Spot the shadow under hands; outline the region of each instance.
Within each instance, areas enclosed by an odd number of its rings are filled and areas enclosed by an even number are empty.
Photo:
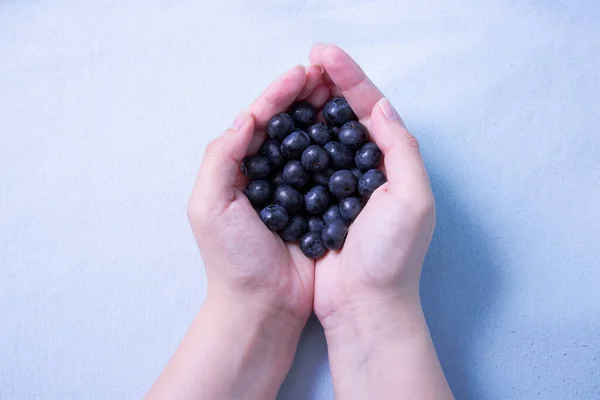
[[[484,400],[489,397],[480,389],[477,380],[477,364],[473,353],[477,340],[486,329],[486,323],[499,293],[502,278],[499,274],[499,267],[492,257],[490,238],[482,229],[483,227],[459,200],[455,193],[458,188],[447,187],[442,177],[430,171],[433,190],[436,199],[437,223],[433,239],[424,266],[421,281],[421,300],[434,343],[446,376],[456,398]]]
[[[278,400],[296,400],[316,399],[319,392],[322,396],[323,391],[332,391],[331,376],[330,378],[327,347],[323,329],[320,323],[314,314],[313,314],[302,332],[294,360],[288,375],[284,381],[277,397]]]

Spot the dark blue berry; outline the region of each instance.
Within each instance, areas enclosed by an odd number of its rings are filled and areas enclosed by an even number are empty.
[[[324,223],[322,219],[314,216],[309,218],[307,223],[308,227],[308,231],[313,232],[322,232],[324,225]]]
[[[343,221],[337,220],[326,224],[322,232],[322,240],[324,245],[329,249],[333,250],[337,250],[343,247],[348,232],[348,228]]]
[[[277,140],[273,139],[267,139],[262,145],[259,150],[259,154],[266,156],[268,158],[272,165],[277,166],[282,166],[286,161],[280,150],[281,143]]]
[[[292,132],[295,126],[293,118],[288,114],[284,113],[280,113],[271,118],[268,122],[267,127],[267,134],[272,138],[280,141],[284,139],[288,134]]]
[[[345,99],[340,97],[331,99],[323,106],[323,115],[327,122],[335,126],[341,126],[347,122],[352,120],[356,120],[356,116],[351,108]]]
[[[330,203],[330,195],[326,187],[322,186],[314,186],[305,194],[304,199],[305,210],[310,214],[314,215],[322,213],[326,210]]]
[[[365,126],[359,122],[355,121],[350,121],[343,125],[340,130],[338,134],[338,138],[339,142],[349,149],[354,151],[358,150],[361,146],[367,142],[368,136],[368,132]]]
[[[292,160],[287,163],[284,167],[283,172],[283,178],[285,182],[297,188],[301,188],[305,186],[308,182],[310,178],[309,173],[302,167],[301,162],[296,160]]]
[[[335,140],[337,140],[340,128],[335,126],[331,128],[332,135]]]
[[[251,179],[261,179],[266,178],[270,171],[270,162],[268,158],[264,156],[260,155],[255,155],[253,156],[249,156],[244,158],[241,165],[241,170],[243,174]]]
[[[367,170],[377,168],[380,163],[382,159],[382,153],[378,146],[374,143],[368,142],[361,147],[355,154],[355,164],[360,170],[367,171]]]
[[[350,171],[355,175],[357,179],[360,179],[362,177],[363,173],[360,169],[356,168],[352,168]]]
[[[337,220],[343,220],[340,210],[339,206],[337,204],[333,204],[335,205],[332,205],[323,213],[322,218],[324,223],[327,224]]]
[[[252,180],[247,183],[244,190],[244,193],[252,205],[253,206],[258,208],[263,207],[270,202],[273,191],[272,186],[270,182],[266,180]]]
[[[301,159],[302,164],[305,169],[311,172],[321,171],[326,169],[329,165],[329,157],[326,151],[323,147],[316,145],[310,145],[304,150],[302,154]]]
[[[358,190],[361,195],[366,197],[370,197],[375,190],[380,186],[384,184],[387,180],[384,174],[380,170],[376,169],[371,169],[364,173],[364,174],[360,179],[358,183]]]
[[[317,232],[308,232],[301,237],[299,241],[299,246],[302,252],[305,256],[309,258],[316,259],[320,258],[326,254],[327,250],[322,241],[321,234]]]
[[[290,115],[302,126],[307,127],[315,123],[316,119],[316,111],[314,107],[309,103],[304,101],[293,104],[290,110]]]
[[[333,141],[327,143],[324,147],[327,152],[329,156],[330,161],[330,165],[338,169],[343,169],[351,167],[354,161],[354,154],[347,148],[338,142]]]
[[[348,170],[341,170],[336,172],[330,177],[329,184],[329,189],[333,195],[339,198],[342,198],[350,196],[356,191],[357,185],[357,179],[353,173]]]
[[[291,133],[285,138],[283,140],[280,147],[280,150],[283,155],[289,159],[298,159],[301,157],[302,153],[310,144],[310,140],[307,134],[304,131],[298,130]]]
[[[277,172],[272,172],[269,178],[275,187],[280,185],[284,184],[283,176],[282,171],[275,171]]]
[[[335,171],[333,168],[329,168],[325,170],[313,173],[312,177],[314,182],[316,184],[328,187],[329,183],[329,179],[331,176]]]
[[[286,210],[281,205],[272,204],[262,209],[260,213],[260,217],[263,222],[269,229],[273,231],[277,231],[283,228],[287,225],[288,221],[288,214]]]
[[[291,186],[285,184],[277,187],[273,194],[273,202],[284,207],[290,214],[297,213],[301,212],[303,208],[303,197],[301,193],[297,190]]]
[[[348,197],[341,200],[339,204],[339,207],[342,218],[348,223],[351,223],[358,216],[361,211],[362,207],[361,200],[356,197]]]
[[[307,228],[307,223],[304,217],[299,215],[295,215],[290,217],[287,225],[283,229],[279,231],[279,236],[285,241],[298,241],[302,235],[306,232]]]
[[[312,125],[307,129],[307,133],[313,143],[323,146],[327,143],[332,140],[332,134],[329,128],[324,124],[319,122],[313,125]]]

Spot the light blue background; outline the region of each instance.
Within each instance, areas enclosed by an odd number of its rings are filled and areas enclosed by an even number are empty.
[[[204,272],[185,216],[186,203],[204,148],[274,77],[295,64],[306,62],[309,48],[314,41],[335,41],[350,52],[391,99],[421,143],[437,199],[438,224],[422,281],[423,303],[447,377],[458,399],[600,399],[600,2],[593,0],[547,1],[296,1],[291,3],[271,1],[113,1],[5,1],[0,2],[0,399],[129,399],[142,397],[170,357],[204,298]],[[280,399],[333,399],[322,329],[313,320],[305,330],[293,368],[281,392]]]

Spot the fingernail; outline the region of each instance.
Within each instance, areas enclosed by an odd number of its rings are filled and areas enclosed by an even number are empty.
[[[235,119],[232,125],[232,129],[238,130],[245,126],[247,122],[249,117],[248,112],[244,111],[241,111]]]
[[[401,121],[401,118],[397,112],[388,99],[384,97],[384,98],[380,99],[379,104],[380,108],[384,115],[388,120],[399,121]]]

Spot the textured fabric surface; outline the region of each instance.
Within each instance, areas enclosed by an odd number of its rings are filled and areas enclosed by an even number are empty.
[[[458,399],[600,399],[600,4],[596,0],[334,1],[172,1],[7,1],[0,3],[0,399],[129,399],[142,397],[173,352],[204,298],[205,282],[201,261],[186,220],[185,207],[204,148],[279,72],[304,61],[314,41],[334,41],[351,53],[392,101],[422,145],[437,200],[438,223],[422,281],[423,304],[445,372]],[[333,399],[323,331],[312,319],[303,334],[295,362],[279,399]]]

